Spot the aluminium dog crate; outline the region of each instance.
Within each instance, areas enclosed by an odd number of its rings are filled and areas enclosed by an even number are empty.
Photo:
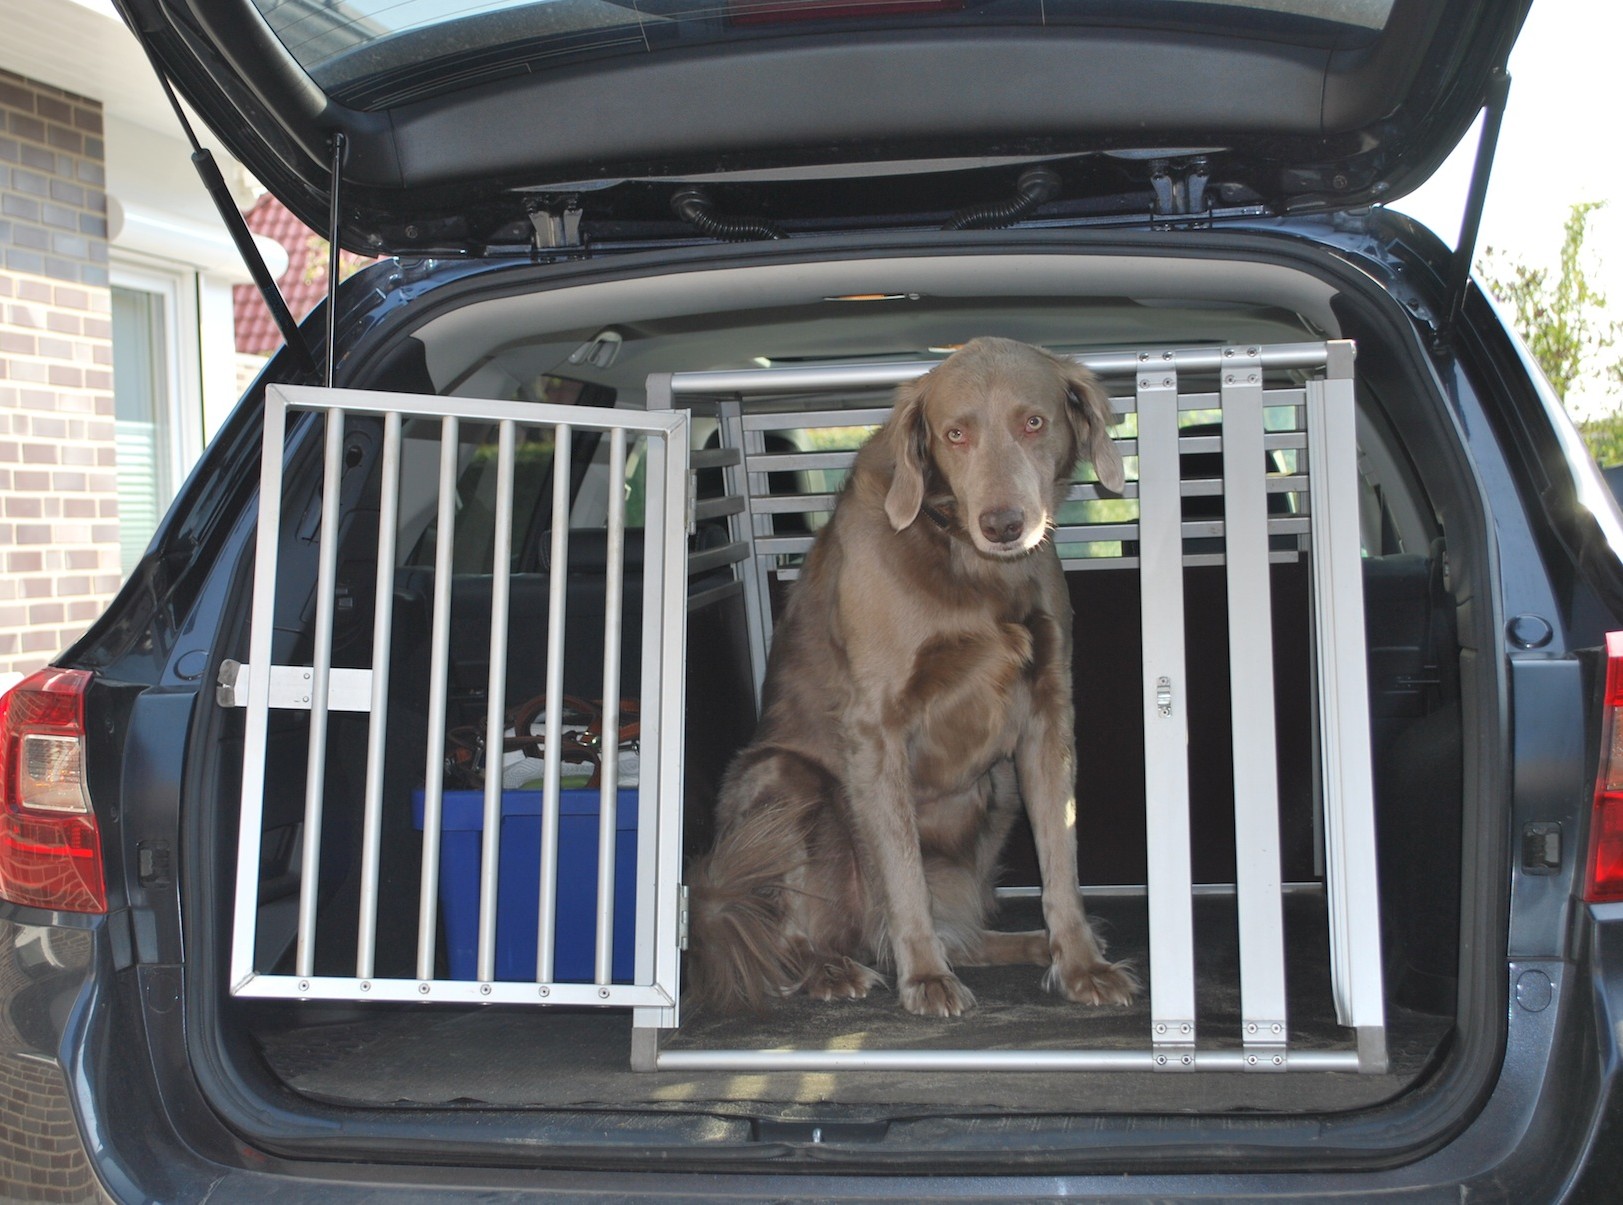
[[[854,455],[855,439],[888,415],[887,389],[929,370],[922,362],[665,374],[649,378],[646,413],[282,387],[269,390],[253,619],[248,665],[225,668],[221,701],[247,708],[231,990],[242,996],[593,1005],[633,1009],[633,1064],[644,1070],[1384,1070],[1386,1058],[1364,631],[1352,344],[1332,343],[1116,351],[1077,357],[1103,379],[1123,420],[1116,432],[1130,480],[1118,500],[1084,476],[1053,534],[1068,572],[1132,568],[1140,578],[1149,924],[1150,1026],[1140,1050],[661,1050],[658,1034],[679,1025],[679,954],[686,937],[681,869],[684,639],[686,614],[723,591],[742,591],[755,690],[764,674],[775,591],[792,578]],[[571,430],[600,430],[612,441],[610,498],[624,492],[624,440],[639,437],[648,445],[641,638],[642,774],[638,795],[635,973],[630,984],[612,982],[613,774],[605,774],[593,983],[554,981],[557,764],[545,767],[536,982],[503,982],[493,975],[498,825],[486,822],[480,861],[479,957],[474,979],[435,977],[436,825],[424,823],[415,973],[376,974],[377,844],[387,723],[390,588],[402,420],[442,422],[439,505],[448,508],[460,422],[499,428],[487,744],[502,738],[506,555],[515,428],[552,428],[558,457],[568,457]],[[1304,558],[1311,564],[1319,835],[1329,918],[1330,979],[1338,1022],[1352,1032],[1343,1050],[1293,1050],[1288,1043],[1272,645],[1269,625],[1245,620],[1271,614],[1269,563]],[[288,414],[307,410],[325,418],[326,498],[337,499],[346,415],[383,420],[377,597],[370,668],[341,670],[331,666],[337,507],[323,508],[312,664],[278,662],[273,636],[279,530],[283,444]],[[1187,565],[1221,565],[1229,598],[1229,688],[1237,715],[1233,744],[1241,1024],[1237,1035],[1197,1029],[1189,811],[1189,714],[1184,633],[1184,573]],[[351,805],[363,816],[361,911],[353,973],[314,973],[326,715],[339,708],[367,712],[366,789]],[[296,950],[291,974],[256,964],[267,724],[285,713],[307,713],[310,732]],[[432,620],[424,807],[434,807],[445,717],[450,515],[440,515]],[[565,600],[555,571],[549,605],[546,683],[550,701],[560,696]],[[602,682],[619,681],[618,584],[610,584]],[[626,515],[612,506],[607,521],[610,583],[618,583]],[[569,536],[554,525],[551,565],[570,565]],[[1221,497],[1220,514],[1189,515],[1186,499]],[[1186,471],[1211,453],[1222,453],[1220,476]],[[732,574],[728,586],[690,588],[718,570]],[[486,817],[499,814],[500,787],[486,784]],[[570,501],[559,483],[554,513],[567,513]],[[831,450],[816,433],[845,433]]]

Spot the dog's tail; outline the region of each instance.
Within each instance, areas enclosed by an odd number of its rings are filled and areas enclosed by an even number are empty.
[[[763,1011],[774,999],[798,989],[806,975],[800,944],[791,940],[786,931],[786,874],[804,858],[792,825],[773,822],[782,818],[758,811],[748,814],[721,835],[711,852],[692,864],[688,872],[690,936],[687,958],[688,1002],[701,1011]]]

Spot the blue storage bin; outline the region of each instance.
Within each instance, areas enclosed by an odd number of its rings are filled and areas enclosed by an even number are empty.
[[[499,981],[535,981],[542,792],[533,790],[503,791],[498,870],[495,976]],[[564,789],[560,792],[559,845],[554,972],[555,981],[594,981],[600,793],[594,789]],[[446,790],[443,796],[439,899],[451,979],[476,980],[483,793],[475,790]],[[612,979],[627,984],[633,979],[636,901],[637,789],[628,787],[617,792]],[[424,794],[421,788],[413,793],[414,826],[423,829]]]

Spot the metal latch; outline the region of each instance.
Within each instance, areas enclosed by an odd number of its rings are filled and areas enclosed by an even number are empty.
[[[1180,216],[1204,214],[1207,209],[1205,194],[1209,178],[1209,162],[1203,155],[1188,160],[1182,176],[1174,175],[1174,166],[1167,160],[1158,160],[1152,163],[1150,183],[1155,194],[1155,216]]]
[[[1165,675],[1157,679],[1156,686],[1156,704],[1158,713],[1162,718],[1170,717],[1172,713],[1173,695],[1171,679]]]
[[[539,208],[531,211],[529,216],[535,231],[535,245],[538,250],[581,247],[580,228],[583,212],[578,206],[570,205],[558,213]]]

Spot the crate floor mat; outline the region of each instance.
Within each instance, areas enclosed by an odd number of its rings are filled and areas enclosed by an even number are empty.
[[[832,1103],[864,1114],[960,1114],[985,1110],[1027,1113],[1110,1111],[1343,1110],[1367,1106],[1399,1094],[1427,1069],[1448,1033],[1450,1020],[1397,1006],[1388,1018],[1390,1070],[1381,1076],[1331,1071],[1310,1074],[1130,1072],[635,1072],[628,1070],[631,1019],[622,1012],[408,1007],[325,1026],[280,1030],[262,1041],[269,1064],[298,1092],[341,1103],[481,1105],[552,1108],[694,1108],[723,1113],[768,1111],[775,1116],[816,1115]],[[891,989],[878,990],[862,1001],[817,1002],[802,996],[785,999],[765,1017],[692,1017],[666,1039],[667,1048],[987,1049],[1145,1048],[1150,1024],[1147,996],[1128,1008],[1083,1008],[1041,990],[1041,967],[963,968],[960,976],[977,996],[978,1008],[958,1019],[921,1019],[902,1012]],[[1291,896],[1285,901],[1291,1050],[1345,1047],[1350,1034],[1336,1024],[1329,984],[1324,900],[1315,896]],[[1200,897],[1195,908],[1200,1045],[1238,1046],[1240,1021],[1235,910],[1232,898]],[[1110,898],[1088,903],[1113,956],[1147,967],[1147,917],[1144,899]],[[999,926],[1010,930],[1040,925],[1037,900],[1005,901]]]

